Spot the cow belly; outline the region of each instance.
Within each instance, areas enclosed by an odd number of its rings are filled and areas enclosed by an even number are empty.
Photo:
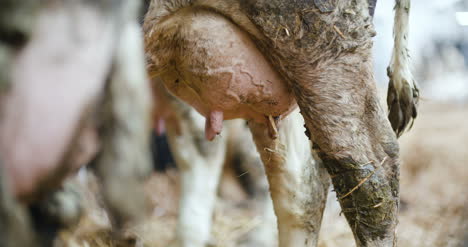
[[[296,106],[292,93],[282,78],[273,68],[257,48],[246,32],[221,16],[207,12],[200,11],[196,13],[186,13],[180,15],[180,29],[173,45],[177,46],[165,71],[161,76],[165,84],[170,91],[193,106],[203,115],[207,117],[215,117],[216,113],[221,113],[224,119],[242,118],[264,123],[269,116],[278,117],[286,115]],[[153,52],[158,56],[158,51]]]
[[[13,188],[18,196],[27,196],[34,192],[47,176],[59,168],[69,150],[71,143],[87,146],[82,149],[81,157],[75,156],[79,162],[86,162],[95,151],[96,147],[92,131],[87,124],[83,124],[83,117],[100,94],[111,64],[113,45],[112,46],[113,30],[111,22],[90,7],[74,3],[56,3],[41,11],[32,39],[24,49],[19,53],[13,66],[12,77],[13,82],[8,94],[2,97],[2,117],[0,131],[0,149],[2,161],[13,184]],[[78,141],[77,129],[83,129],[86,134]]]

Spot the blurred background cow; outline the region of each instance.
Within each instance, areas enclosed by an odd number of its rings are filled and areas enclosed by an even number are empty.
[[[54,235],[60,226],[70,224],[79,219],[81,198],[73,191],[68,191],[64,181],[90,162],[100,180],[103,201],[116,232],[128,224],[145,217],[147,212],[145,198],[141,192],[141,188],[150,168],[148,142],[150,106],[150,94],[145,72],[141,36],[137,20],[140,5],[138,1],[115,1],[111,0],[89,1],[2,1],[0,8],[0,63],[1,67],[0,118],[0,230],[1,246],[51,246]],[[124,235],[115,234],[115,240]]]

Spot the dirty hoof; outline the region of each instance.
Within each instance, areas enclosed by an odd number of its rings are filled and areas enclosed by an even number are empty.
[[[417,116],[417,108],[419,100],[419,89],[414,81],[407,81],[412,79],[410,78],[406,79],[401,76],[397,76],[393,74],[389,67],[388,71],[388,75],[390,79],[387,96],[387,102],[389,109],[389,114],[388,116],[393,129],[399,138],[407,129],[411,128],[414,120]]]

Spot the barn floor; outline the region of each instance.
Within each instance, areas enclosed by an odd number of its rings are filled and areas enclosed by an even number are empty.
[[[420,115],[412,131],[401,138],[401,144],[403,164],[401,174],[401,211],[399,229],[399,246],[404,247],[445,247],[468,246],[468,243],[463,244],[462,239],[468,237],[468,185],[468,107],[441,105],[432,105],[424,101]],[[178,174],[173,170],[163,174],[154,174],[146,188],[146,192],[154,204],[153,216],[142,224],[128,231],[136,236],[141,240],[141,246],[162,247],[168,246],[173,238],[177,214]],[[248,209],[235,206],[237,201],[242,200],[242,194],[235,183],[228,179],[222,185],[222,197],[217,203],[212,234],[212,246],[232,247],[237,246],[236,242],[260,223],[261,219],[254,217]],[[102,210],[98,210],[94,195],[88,191],[87,215],[76,230],[62,233],[58,246],[70,247],[109,247],[114,245],[109,239],[108,223]],[[340,211],[333,192],[331,191],[321,233],[320,247],[333,247],[354,246],[352,235]]]

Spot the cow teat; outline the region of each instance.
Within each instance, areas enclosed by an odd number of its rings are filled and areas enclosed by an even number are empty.
[[[220,134],[222,130],[223,118],[223,112],[221,111],[212,111],[206,116],[205,129],[205,135],[206,139],[211,141],[212,140],[216,137],[216,135]]]

